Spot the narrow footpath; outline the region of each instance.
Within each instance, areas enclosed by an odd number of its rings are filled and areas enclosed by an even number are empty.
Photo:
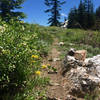
[[[51,100],[66,100],[66,96],[68,95],[68,88],[64,86],[66,86],[71,85],[66,81],[68,80],[64,78],[61,74],[62,61],[61,61],[59,57],[60,55],[60,53],[57,49],[58,45],[59,47],[58,43],[58,39],[56,39],[58,38],[54,39],[54,43],[52,44],[51,51],[49,53],[48,57],[44,59],[43,63],[45,64],[49,64],[57,69],[57,73],[46,73],[46,77],[49,77],[50,79],[50,85],[47,86],[47,95],[50,99],[51,97]]]

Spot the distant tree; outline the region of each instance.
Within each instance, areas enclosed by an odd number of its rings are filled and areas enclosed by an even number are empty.
[[[96,10],[96,14],[95,12],[96,18],[95,27],[93,28],[100,30],[100,5]]]
[[[84,1],[80,0],[80,3],[77,10],[76,8],[70,10],[72,11],[69,13],[68,22],[68,28],[74,28],[79,27],[77,28],[91,29],[95,24],[95,16],[93,7],[93,3],[92,0],[82,0]]]
[[[74,21],[73,14],[74,16],[73,9],[71,9],[68,17],[68,26],[66,27],[70,28],[74,27],[73,26]]]
[[[95,22],[95,17],[93,5],[93,1],[91,0],[84,0],[85,12],[86,19],[85,24],[86,22],[86,28],[92,28],[94,26]]]
[[[100,19],[100,5],[96,10],[96,18]]]
[[[80,0],[80,3],[78,9],[78,21],[81,27],[81,28],[85,28],[86,26],[86,20],[87,22],[86,16],[86,12],[84,2],[83,4],[82,0]]]
[[[61,4],[62,6],[65,2],[66,1],[61,2],[61,0],[45,0],[45,5],[49,8],[44,12],[46,13],[50,13],[50,18],[48,20],[48,24],[50,24],[50,26],[59,26],[60,24],[59,19],[60,21],[60,18],[61,14],[60,16]]]
[[[22,8],[21,5],[24,1],[25,0],[0,0],[0,15],[3,20],[8,21],[12,18],[16,18],[20,19],[25,17],[24,13],[15,11],[13,10]]]
[[[68,19],[68,26],[66,27],[71,28],[80,28],[81,27],[79,23],[78,22],[78,11],[75,6],[74,8],[72,8],[69,14]]]

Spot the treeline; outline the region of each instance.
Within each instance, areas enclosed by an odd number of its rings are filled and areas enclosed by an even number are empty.
[[[68,26],[66,27],[71,28],[76,28],[91,29],[100,29],[100,7],[97,8],[95,12],[94,10],[93,1],[91,0],[80,0],[80,4],[79,4],[78,8],[75,7],[71,9],[71,10],[68,17]]]

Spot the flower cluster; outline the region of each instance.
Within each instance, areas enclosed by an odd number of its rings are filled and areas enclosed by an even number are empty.
[[[33,63],[37,62],[33,60],[32,63]]]
[[[40,57],[37,55],[32,55],[32,58],[38,59]]]
[[[42,69],[46,69],[47,67],[47,65],[42,65]]]
[[[51,65],[49,64],[45,65],[42,65],[41,67],[42,69],[46,69]],[[39,75],[41,75],[41,71],[37,70],[36,72],[35,70],[35,75],[41,76]]]
[[[40,76],[42,72],[41,73],[42,69],[50,69],[49,66],[50,68],[50,64],[44,64],[40,66],[41,61],[39,64],[40,59],[39,61],[39,56],[37,55],[32,55],[31,57],[32,59],[31,63],[32,61],[32,67],[34,64],[34,68],[36,68],[35,73],[33,73],[37,76]]]
[[[35,74],[39,76],[41,73],[39,70],[34,72],[36,73]]]

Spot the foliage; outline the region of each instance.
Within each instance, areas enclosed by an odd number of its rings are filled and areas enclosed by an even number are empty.
[[[100,5],[96,10],[96,17],[100,19]]]
[[[81,27],[78,22],[78,13],[76,8],[75,8],[71,9],[71,10],[68,17],[68,26],[66,27],[71,28],[76,28]]]
[[[89,29],[93,28],[93,27],[95,24],[95,15],[93,7],[93,4],[91,0],[82,0],[84,1],[80,0],[80,5],[79,3],[78,9],[74,8],[70,11],[68,19],[68,28],[80,28]]]
[[[25,17],[24,13],[20,12],[17,12],[16,10],[16,12],[13,10],[22,8],[21,5],[24,1],[25,0],[0,0],[0,16],[1,16],[3,20],[8,21],[12,18],[17,19],[15,20],[19,20]]]
[[[97,30],[95,29],[100,30],[100,5],[96,10],[96,15],[95,13],[96,17],[96,20],[94,28],[95,30]]]
[[[22,91],[24,90],[22,89],[26,89],[26,93],[28,86],[29,88],[33,87],[32,88],[36,87],[37,84],[34,83],[34,85],[31,83],[37,81],[36,83],[39,82],[39,86],[43,85],[49,81],[45,78],[39,77],[34,73],[37,71],[41,71],[41,64],[42,56],[44,55],[44,51],[47,55],[49,49],[49,45],[51,45],[52,41],[52,36],[47,32],[45,32],[42,30],[46,28],[37,25],[29,24],[25,23],[21,21],[14,21],[11,19],[9,24],[3,21],[0,21],[0,63],[0,99],[3,100],[8,100],[10,97],[10,100],[13,99],[9,96],[13,95],[14,96],[19,90]],[[25,95],[24,99],[26,97]],[[39,73],[38,75],[40,75]],[[32,56],[33,55],[35,56]]]
[[[49,16],[51,16],[48,20],[48,24],[50,24],[50,26],[60,26],[60,21],[59,23],[60,15],[61,5],[62,5],[66,2],[62,2],[59,0],[45,0],[45,5],[50,8],[46,10],[45,13],[51,13],[51,15]]]

